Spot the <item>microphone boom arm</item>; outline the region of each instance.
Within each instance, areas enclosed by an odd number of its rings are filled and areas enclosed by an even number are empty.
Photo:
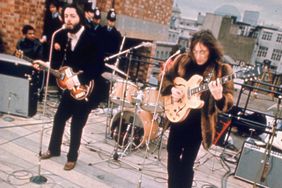
[[[148,42],[142,42],[142,43],[136,46],[125,50],[115,54],[111,56],[105,58],[104,61],[108,61],[114,58],[124,54],[128,53],[133,50],[136,49],[143,47],[148,47],[152,45],[152,43]]]

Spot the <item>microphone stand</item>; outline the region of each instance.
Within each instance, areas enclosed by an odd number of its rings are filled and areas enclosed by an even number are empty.
[[[136,46],[120,52],[113,55],[105,58],[104,61],[108,61],[116,57],[120,56],[124,54],[129,54],[132,50],[137,49],[143,47],[149,47],[153,44],[149,42],[142,42],[142,43]]]
[[[42,125],[40,136],[39,152],[38,163],[38,175],[34,176],[33,175],[30,179],[31,182],[38,184],[42,184],[47,182],[47,178],[41,175],[41,155],[42,151],[43,135],[45,127],[44,122]],[[48,88],[49,82],[50,72],[50,68],[48,68],[46,81],[45,90],[44,100],[43,109],[43,117],[45,116],[46,112]],[[49,66],[51,66],[53,48],[54,44],[54,36],[59,32],[64,29],[65,29],[64,26],[57,30],[52,34],[50,47],[49,56]]]
[[[277,111],[275,115],[274,123],[272,129],[270,136],[266,145],[266,148],[264,153],[263,158],[261,161],[262,165],[262,167],[259,171],[256,177],[256,181],[254,181],[253,188],[256,188],[258,182],[265,182],[266,179],[271,169],[271,153],[273,141],[276,134],[278,114],[280,114],[280,107],[282,96],[278,96]]]
[[[144,169],[145,160],[147,159],[148,155],[149,146],[151,134],[152,132],[153,124],[157,117],[156,114],[158,106],[158,104],[160,97],[161,89],[163,85],[163,82],[166,70],[167,65],[172,61],[172,58],[178,55],[183,51],[179,50],[178,51],[169,57],[164,64],[164,65],[161,78],[160,84],[157,97],[157,102],[156,100],[154,111],[152,120],[150,126],[150,130],[149,135],[146,141],[146,148],[145,155],[144,155],[142,164],[140,166],[140,175],[138,181],[137,188],[141,188],[142,180],[143,173],[142,172],[143,167]],[[160,155],[160,152],[157,154]],[[159,159],[160,159],[159,155],[158,158]]]

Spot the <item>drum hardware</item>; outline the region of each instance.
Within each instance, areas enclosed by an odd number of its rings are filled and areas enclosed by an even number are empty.
[[[130,126],[127,127],[126,134],[124,134],[127,135],[129,130],[131,130],[130,132],[130,138],[128,138],[129,142],[124,150],[123,149],[122,156],[123,154],[124,156],[129,148],[129,152],[133,151],[132,150],[132,146],[135,146],[139,144],[137,143],[136,142],[140,136],[137,136],[137,140],[134,139],[136,139],[135,134],[135,132],[137,132],[135,128],[137,127],[136,124],[136,120],[137,116],[136,115],[138,111],[138,107],[140,106],[141,101],[137,100],[136,101],[135,108],[133,117],[133,121],[132,126],[131,125],[130,127],[131,123],[127,124]],[[123,141],[126,137],[127,136],[125,136],[124,137]],[[131,126],[131,129],[130,128]]]
[[[106,63],[105,62],[105,66],[106,66],[114,71],[117,71],[115,72],[119,73],[124,76],[128,76],[128,75],[119,69],[117,68],[119,67]]]
[[[163,137],[165,132],[168,128],[169,124],[169,121],[165,120],[164,117],[160,116],[159,115],[160,120],[159,125],[159,127],[162,127],[162,130],[159,136],[159,141],[158,139],[157,144],[155,148],[151,153],[152,154],[153,154],[157,151],[158,151],[157,156],[157,160],[160,161],[161,161],[161,151],[163,144]]]
[[[108,107],[110,110],[110,114],[107,115],[106,125],[105,130],[105,141],[107,140],[108,130],[110,124],[108,123],[110,123],[110,119],[113,115],[112,108],[113,110],[113,103],[111,103],[111,101],[108,97]],[[116,74],[115,76],[116,69],[113,69],[113,71],[111,75],[110,76],[110,79],[107,80],[110,80],[109,92],[109,96],[111,94],[112,86],[113,86],[113,82],[115,78]],[[122,50],[125,42],[126,36],[127,35],[124,35],[122,41],[122,42],[119,49],[119,54]],[[116,68],[118,67],[120,58],[117,58],[115,64],[115,66],[113,67],[108,67],[111,68]],[[104,78],[107,77],[108,74],[106,72],[106,76],[104,73]],[[123,75],[124,72],[121,71]],[[104,64],[107,66],[107,63]],[[118,72],[120,72],[119,70]],[[103,74],[102,75],[103,77]]]
[[[116,160],[118,160],[120,156],[124,156],[119,154],[121,153],[118,152],[119,148],[119,145],[121,137],[121,132],[123,120],[124,115],[124,111],[126,95],[126,90],[128,82],[129,76],[128,77],[131,63],[132,53],[129,53],[130,51],[129,50],[127,54],[126,52],[126,57],[129,54],[129,60],[128,58],[129,63],[128,67],[125,81],[122,83],[124,83],[122,88],[121,107],[121,112],[119,120],[118,129],[118,133],[116,143],[114,149],[113,159]],[[133,125],[132,127],[134,127]],[[123,153],[124,155],[124,152]]]
[[[115,74],[108,72],[104,72],[103,74],[102,72],[102,77],[106,79],[106,80],[113,81],[113,82],[117,80],[121,80],[123,78]]]
[[[129,52],[129,58],[128,57],[129,64],[125,79],[118,82],[122,85],[121,95],[115,100],[108,100],[108,106],[111,106],[111,110],[115,101],[119,106],[120,112],[116,113],[112,118],[110,122],[112,133],[112,137],[116,139],[116,143],[113,151],[110,155],[111,158],[95,163],[96,164],[113,159],[113,160],[117,161],[122,162],[138,170],[139,172],[140,168],[139,165],[135,165],[126,161],[118,160],[125,155],[125,151],[132,145],[135,147],[136,143],[128,144],[133,141],[129,140],[129,139],[140,140],[137,135],[141,134],[142,132],[135,124],[139,122],[144,119],[143,117],[147,113],[151,113],[142,110],[137,112],[142,116],[136,123],[131,123],[132,121],[134,122],[134,117],[129,115],[134,114],[132,110],[128,110],[133,106],[131,102],[126,101],[126,90],[128,86],[132,86],[135,88],[128,79],[129,79],[129,73],[132,56],[128,50],[126,56]],[[109,57],[104,60],[107,61],[112,58],[121,55],[121,53]],[[110,91],[109,94],[116,97],[116,92],[114,93]],[[119,151],[122,145],[126,145],[127,148],[122,147],[123,151]],[[110,68],[112,67],[114,71],[118,70],[116,67],[110,66]],[[106,130],[106,139],[107,137],[107,133],[108,125],[107,123]],[[126,108],[125,102],[131,106]],[[138,46],[138,48],[144,46],[143,44]],[[124,138],[121,138],[122,132],[123,134]],[[114,83],[111,78],[111,84]],[[134,137],[129,137],[131,135],[135,135]],[[90,163],[89,165],[94,165],[94,163]],[[133,93],[130,97],[134,97]],[[113,89],[111,85],[110,90]],[[135,47],[131,49],[137,49]],[[139,133],[136,135],[134,134]],[[126,144],[129,141],[127,145]]]

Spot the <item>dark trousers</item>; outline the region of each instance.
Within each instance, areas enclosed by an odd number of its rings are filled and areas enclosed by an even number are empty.
[[[194,175],[193,166],[201,144],[201,129],[199,120],[197,124],[187,121],[180,124],[171,124],[168,142],[168,167],[167,165],[168,171],[168,188],[188,188],[192,187],[193,179]]]
[[[78,151],[80,146],[83,129],[87,121],[89,113],[92,111],[88,104],[84,101],[78,101],[73,99],[67,94],[63,94],[62,100],[58,108],[54,118],[54,122],[51,136],[49,145],[49,149],[52,155],[60,155],[61,149],[62,140],[66,122],[71,117],[70,134],[70,144],[68,153],[67,157],[68,161],[76,161],[78,157]]]

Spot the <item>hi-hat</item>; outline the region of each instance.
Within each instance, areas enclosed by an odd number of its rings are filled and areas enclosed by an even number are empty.
[[[125,76],[127,76],[127,74],[122,71],[116,67],[116,66],[105,63],[106,66],[111,69]]]
[[[115,74],[108,72],[103,72],[102,75],[102,77],[110,81],[122,80],[120,79],[123,79],[119,76]]]

